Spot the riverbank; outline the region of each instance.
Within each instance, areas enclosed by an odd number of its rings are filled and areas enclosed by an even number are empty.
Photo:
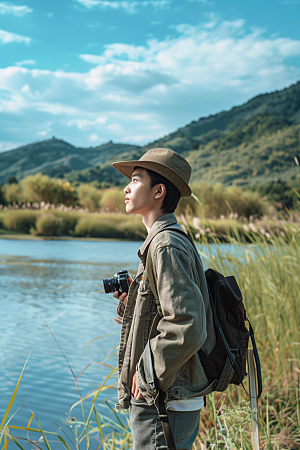
[[[39,241],[68,241],[91,242],[102,242],[100,241],[107,242],[105,241],[112,242],[123,241],[123,239],[109,238],[101,238],[81,237],[59,236],[36,236],[29,234],[17,234],[19,233],[9,234],[11,233],[4,230],[0,230],[0,239],[12,240],[16,240]]]
[[[70,240],[74,239],[93,240],[103,239],[140,241],[146,239],[147,233],[140,217],[121,213],[93,213],[77,211],[15,209],[17,210],[0,210],[0,237],[8,239],[47,239]],[[231,214],[226,217],[222,216],[217,219],[211,219],[180,214],[177,218],[179,222],[188,233],[198,242],[228,242],[237,238],[243,242],[249,242],[253,235],[258,239],[269,240],[276,236],[287,238],[294,229],[300,230],[300,222],[299,217],[295,216],[284,219],[283,218],[269,217],[256,218],[252,216],[248,219],[239,217],[235,214]]]

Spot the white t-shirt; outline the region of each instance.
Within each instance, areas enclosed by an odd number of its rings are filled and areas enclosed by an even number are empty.
[[[171,400],[167,401],[167,405],[166,408],[167,410],[178,411],[194,411],[202,409],[204,406],[204,398],[202,397],[192,397],[194,398],[185,399],[181,399]]]

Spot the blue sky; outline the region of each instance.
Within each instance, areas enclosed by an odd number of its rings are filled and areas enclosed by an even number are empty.
[[[300,0],[215,0],[36,0],[20,0],[6,2],[0,1],[0,152],[26,144],[50,138],[54,135],[75,145],[84,147],[95,146],[108,141],[144,144],[163,136],[194,120],[238,105],[258,94],[284,88],[300,80]]]

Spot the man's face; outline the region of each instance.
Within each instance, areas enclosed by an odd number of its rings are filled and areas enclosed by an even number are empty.
[[[124,190],[125,194],[126,212],[130,214],[139,214],[145,216],[154,209],[155,205],[155,192],[156,187],[154,185],[151,189],[151,179],[149,175],[146,170],[142,169],[135,169],[131,177],[131,181]]]

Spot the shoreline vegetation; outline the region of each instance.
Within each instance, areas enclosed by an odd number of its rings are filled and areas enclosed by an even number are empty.
[[[125,213],[96,212],[92,213],[84,210],[74,210],[62,205],[58,207],[49,204],[47,210],[42,207],[36,208],[20,208],[16,204],[10,208],[0,209],[0,238],[15,239],[47,239],[68,240],[72,239],[93,240],[103,239],[143,241],[147,234],[141,219],[137,216],[131,216]],[[250,242],[253,234],[258,240],[268,241],[277,236],[287,238],[294,228],[300,230],[300,216],[295,212],[284,216],[240,217],[233,213],[214,219],[196,216],[187,208],[187,214],[179,214],[175,211],[179,223],[190,236],[197,242],[215,242],[215,240],[226,243],[238,237],[243,242]]]

